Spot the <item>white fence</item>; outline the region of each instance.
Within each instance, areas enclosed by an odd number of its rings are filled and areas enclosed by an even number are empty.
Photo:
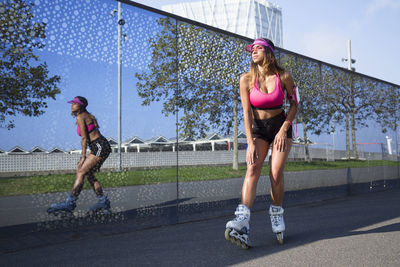
[[[164,152],[122,153],[122,166],[124,169],[137,168],[148,168],[165,167],[184,166],[207,165],[223,165],[232,163],[233,155],[233,151],[228,151],[192,151]],[[13,155],[0,155],[0,177],[20,176],[38,173],[72,172],[76,169],[76,165],[80,158],[79,154],[52,153],[54,154],[35,154]],[[317,148],[310,147],[310,155],[313,160],[323,160],[336,159],[343,159],[346,155],[346,151],[329,151],[329,149]],[[289,156],[289,160],[304,160],[305,157],[304,146],[294,145]],[[112,170],[117,168],[118,164],[118,154],[113,152],[105,162],[102,168]],[[379,160],[383,159],[396,160],[396,156],[390,157],[381,153],[369,153],[367,160]],[[245,150],[239,150],[238,160],[240,164],[245,162]],[[266,161],[269,161],[267,156]]]

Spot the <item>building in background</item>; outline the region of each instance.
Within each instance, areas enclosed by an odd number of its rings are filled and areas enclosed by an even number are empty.
[[[253,39],[261,37],[267,38],[273,41],[276,46],[283,47],[282,26],[282,12],[280,7],[264,0],[204,0],[196,2],[185,2],[177,4],[167,5],[161,7],[164,11],[212,26],[224,30],[244,36]]]

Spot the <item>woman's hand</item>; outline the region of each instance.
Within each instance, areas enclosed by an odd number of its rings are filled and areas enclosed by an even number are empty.
[[[82,166],[86,158],[86,156],[82,156],[78,163],[78,168],[79,170]]]
[[[276,135],[274,141],[274,146],[276,146],[278,151],[280,152],[284,152],[286,150],[287,146],[287,141],[286,143],[287,137],[287,132],[281,129],[280,130]]]
[[[258,157],[258,155],[256,147],[254,142],[249,142],[248,145],[246,155],[246,161],[248,165],[256,164],[255,163],[255,162]]]

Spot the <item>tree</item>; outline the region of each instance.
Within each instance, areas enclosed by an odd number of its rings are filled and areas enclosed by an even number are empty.
[[[395,131],[398,129],[400,120],[400,87],[379,82],[375,81],[376,82],[371,82],[373,87],[377,89],[376,90],[375,101],[371,104],[373,104],[373,110],[375,114],[376,119],[382,127],[382,132],[385,133],[389,129]]]
[[[19,114],[27,116],[38,116],[44,113],[47,106],[46,99],[50,98],[55,99],[55,96],[61,92],[57,86],[60,80],[60,76],[49,77],[49,73],[46,62],[40,63],[38,56],[34,54],[34,49],[40,49],[44,47],[40,40],[45,38],[45,24],[41,23],[33,22],[33,15],[31,11],[34,4],[28,4],[21,0],[7,0],[0,3],[0,40],[0,127],[5,127],[9,129],[15,127],[13,120],[8,119]]]
[[[302,125],[305,144],[305,160],[309,162],[311,161],[310,152],[309,154],[307,131],[310,130],[315,134],[319,135],[322,131],[320,121],[319,121],[321,114],[326,114],[325,110],[327,106],[321,101],[321,78],[319,65],[312,61],[302,57],[288,54],[285,54],[281,57],[280,61],[283,67],[291,72],[300,95],[300,103],[296,117]]]
[[[182,22],[178,22],[170,18],[162,18],[157,21],[163,30],[148,42],[152,50],[152,59],[148,66],[148,71],[141,73],[136,73],[138,94],[143,100],[142,105],[148,105],[154,101],[163,101],[163,113],[167,116],[182,109],[184,115],[180,117],[179,125],[182,137],[204,137],[212,128],[228,135],[234,132],[234,151],[233,168],[237,170],[237,128],[242,118],[238,105],[239,97],[239,75],[244,70],[248,57],[244,51],[244,42],[238,39],[220,34],[209,30]]]
[[[323,101],[327,106],[327,114],[320,115],[321,120],[325,125],[329,125],[329,121],[333,119],[338,122],[343,124],[343,119],[346,130],[346,154],[348,159],[350,159],[350,128],[352,135],[352,141],[353,155],[357,160],[358,156],[356,142],[356,135],[357,125],[359,126],[368,127],[366,120],[372,116],[372,104],[374,100],[376,91],[372,83],[367,79],[361,76],[346,70],[324,66],[322,79],[324,86],[323,95]]]

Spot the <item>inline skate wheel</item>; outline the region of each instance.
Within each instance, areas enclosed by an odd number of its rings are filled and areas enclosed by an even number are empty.
[[[230,227],[229,229],[228,227],[225,231],[225,239],[229,241],[230,239],[231,241],[231,236],[229,235],[231,231]]]
[[[276,234],[278,242],[280,245],[283,245],[283,233],[281,232]]]
[[[249,247],[247,244],[243,243],[241,245],[242,249],[243,249],[247,250]]]

